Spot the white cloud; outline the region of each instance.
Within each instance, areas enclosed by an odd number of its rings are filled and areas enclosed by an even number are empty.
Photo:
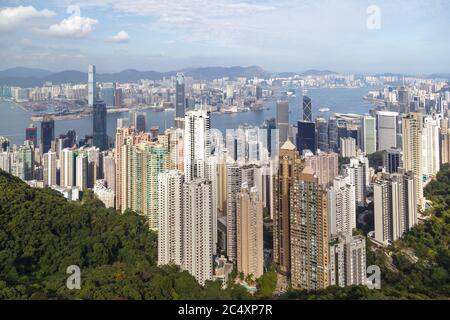
[[[130,38],[127,32],[126,32],[122,30],[115,35],[109,38],[108,37],[108,41],[118,43],[126,43],[128,42]]]
[[[40,30],[49,35],[59,37],[82,38],[86,36],[93,31],[94,25],[98,24],[98,20],[93,19],[74,15],[61,21],[60,23],[51,25],[48,29],[44,30]]]
[[[146,25],[153,32],[163,32],[173,36],[178,41],[194,43],[214,44],[223,47],[237,48],[249,45],[248,40],[257,29],[268,29],[266,23],[270,23],[267,16],[276,11],[285,0],[267,0],[263,2],[255,0],[163,0],[79,0],[80,7],[93,7],[110,8],[122,16],[136,16],[149,18]]]
[[[0,8],[0,32],[6,32],[13,31],[21,27],[28,27],[34,25],[32,24],[43,18],[47,18],[51,17],[55,15],[55,13],[51,11],[46,9],[40,10],[35,9],[33,6],[20,6],[16,7],[12,7]]]

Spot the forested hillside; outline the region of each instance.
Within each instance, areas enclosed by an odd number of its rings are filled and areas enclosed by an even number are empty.
[[[156,263],[157,239],[155,234],[149,231],[142,218],[131,211],[122,215],[111,209],[105,209],[102,203],[89,194],[79,203],[69,202],[51,189],[32,189],[20,180],[0,171],[0,299],[247,299],[252,297],[239,285],[230,285],[226,291],[221,290],[219,283],[208,283],[204,289],[186,272],[182,272],[176,267],[157,268]],[[444,166],[436,181],[431,183],[426,190],[427,198],[434,202],[434,208],[429,214],[433,215],[429,221],[416,227],[390,249],[380,249],[368,243],[368,265],[380,265],[382,272],[382,290],[370,290],[365,287],[333,288],[318,292],[290,292],[280,298],[287,299],[448,299],[450,290],[450,253],[449,249],[450,231],[450,166]],[[81,290],[67,290],[66,285],[66,268],[71,265],[78,265],[81,269]],[[275,275],[273,271],[268,273],[258,282],[261,287],[260,293],[255,298],[269,298],[274,288]]]
[[[142,218],[132,212],[122,215],[111,209],[105,209],[101,202],[88,195],[81,204],[66,201],[62,196],[49,189],[32,189],[20,180],[0,171],[0,299],[176,299],[233,298],[237,299],[247,297],[244,288],[232,286],[228,291],[221,291],[219,283],[210,283],[204,289],[186,272],[181,272],[175,267],[157,268],[156,263],[157,239],[155,234],[149,231]],[[70,274],[66,274],[67,266],[78,265],[81,269],[81,290],[67,290],[66,281]]]

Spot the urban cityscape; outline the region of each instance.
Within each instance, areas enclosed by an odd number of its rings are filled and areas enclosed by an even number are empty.
[[[270,72],[255,64],[248,67],[194,67],[161,72],[129,70],[110,74],[101,62],[86,64],[81,71],[52,71],[15,65],[0,72],[0,299],[84,299],[88,300],[221,299],[343,299],[347,300],[450,299],[449,213],[450,163],[450,75],[442,73],[361,73],[311,69],[301,72]],[[0,5],[0,15],[15,8]]]

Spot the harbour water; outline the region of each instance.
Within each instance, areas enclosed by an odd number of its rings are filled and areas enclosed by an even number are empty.
[[[364,87],[362,88],[340,88],[332,89],[328,88],[310,89],[307,94],[312,100],[314,117],[321,115],[318,109],[329,108],[331,113],[351,113],[364,114],[370,111],[371,105],[361,99],[370,91],[378,89],[373,87]],[[33,114],[24,110],[13,103],[6,101],[0,101],[0,136],[4,136],[11,140],[12,144],[22,144],[25,137],[25,130],[32,122],[30,118]],[[241,124],[260,125],[267,119],[276,117],[276,100],[269,100],[264,102],[264,109],[259,111],[253,111],[231,114],[212,114],[212,127],[224,132],[228,129],[237,129]],[[72,129],[76,130],[79,139],[92,134],[92,118],[88,117],[82,119],[55,121],[55,135],[63,134]],[[161,132],[174,125],[174,111],[159,112],[147,110],[148,129],[155,126],[159,127]],[[302,98],[301,93],[297,96],[288,98],[290,109],[290,121],[293,125],[302,117]],[[107,116],[107,129],[109,137],[114,138],[117,123],[117,119],[128,117],[128,113],[114,113]],[[34,123],[38,128],[38,133],[40,137],[40,123]]]

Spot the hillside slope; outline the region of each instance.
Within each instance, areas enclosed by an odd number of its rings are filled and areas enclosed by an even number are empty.
[[[5,299],[166,299],[243,298],[247,296],[241,288],[235,287],[223,292],[218,283],[210,283],[204,289],[186,272],[181,272],[175,267],[156,268],[157,239],[155,234],[149,231],[142,218],[131,211],[122,215],[111,209],[105,209],[101,202],[88,195],[81,204],[68,202],[61,196],[49,189],[32,189],[20,180],[0,171],[0,300]],[[81,290],[67,290],[66,281],[70,275],[66,273],[67,266],[76,265],[81,268]]]

